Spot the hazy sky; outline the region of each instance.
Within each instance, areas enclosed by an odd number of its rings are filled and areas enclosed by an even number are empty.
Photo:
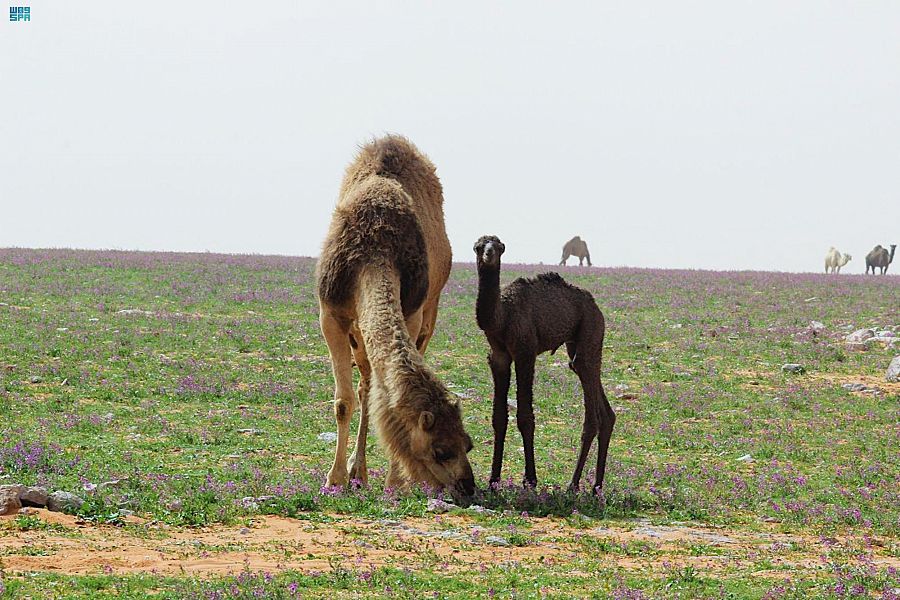
[[[900,243],[900,2],[811,1],[558,3],[554,2],[211,2],[33,1],[31,23],[11,23],[4,4],[0,34],[0,246],[154,249],[318,255],[341,177],[358,144],[387,131],[405,134],[434,160],[444,186],[447,227],[457,260],[472,261],[472,244],[482,233],[498,234],[506,244],[508,261],[557,262],[563,242],[577,233],[588,241],[595,264],[739,269],[822,270],[824,253],[832,244],[855,257],[845,270],[862,272],[865,253],[876,244]]]

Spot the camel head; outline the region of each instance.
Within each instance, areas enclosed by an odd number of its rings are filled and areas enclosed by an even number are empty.
[[[467,456],[473,447],[472,438],[464,431],[459,400],[444,389],[445,397],[440,399],[427,399],[424,403],[427,408],[416,415],[411,413],[407,426],[410,433],[408,454],[397,456],[412,481],[426,482],[435,487],[448,489],[456,500],[471,497],[475,491],[474,475]]]
[[[840,265],[843,266],[847,264],[852,258],[851,254],[845,253],[844,253],[841,258]]]
[[[505,246],[498,237],[491,235],[486,235],[479,238],[476,242],[473,248],[476,254],[476,263],[479,269],[484,266],[499,268],[501,256],[505,250]]]
[[[895,252],[895,250],[897,246],[896,244],[891,244],[890,247],[890,254],[889,263],[892,262]]]

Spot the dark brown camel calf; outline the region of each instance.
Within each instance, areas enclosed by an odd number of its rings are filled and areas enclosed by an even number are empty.
[[[544,352],[553,352],[565,343],[569,359],[569,366],[579,377],[584,393],[584,417],[580,451],[570,487],[578,489],[584,465],[594,439],[598,440],[597,470],[594,491],[599,492],[603,484],[608,448],[616,417],[607,399],[601,383],[601,359],[605,325],[603,316],[590,293],[567,283],[557,273],[546,273],[530,279],[518,278],[500,291],[500,258],[506,247],[496,236],[482,236],[475,245],[479,284],[476,311],[478,325],[484,331],[491,348],[489,361],[494,383],[493,413],[494,447],[490,483],[499,482],[507,424],[507,399],[511,374],[511,364],[515,363],[517,394],[517,425],[522,435],[525,455],[525,485],[535,486],[537,482],[534,455],[533,377],[536,356]]]

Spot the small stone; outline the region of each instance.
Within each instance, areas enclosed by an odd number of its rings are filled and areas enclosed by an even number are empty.
[[[13,514],[17,512],[22,506],[20,499],[20,494],[25,490],[24,486],[18,485],[2,485],[0,488],[0,515]]]
[[[317,437],[318,440],[326,442],[335,442],[338,436],[336,432],[321,432]]]
[[[748,463],[754,462],[753,458],[750,454],[746,454],[736,459],[737,462],[741,462]]]
[[[43,378],[39,376],[32,376],[30,379],[30,383],[34,384],[38,384],[43,382]]]
[[[245,429],[240,429],[239,428],[238,433],[249,435],[259,435],[263,433],[263,431],[259,429],[253,428],[247,428]]]
[[[794,363],[788,363],[781,366],[783,372],[795,373],[796,374],[801,374],[805,372],[805,368],[802,365]]]
[[[507,403],[508,407],[508,411],[513,412],[517,412],[518,407],[516,399],[512,398],[514,399],[508,399]]]
[[[242,507],[248,510],[255,511],[259,509],[259,505],[256,501],[256,498],[252,497],[244,497],[239,501]]]
[[[455,505],[436,498],[432,498],[428,500],[426,510],[438,514],[445,513],[458,507]]]
[[[510,546],[510,543],[504,538],[497,536],[487,536],[484,541],[488,544],[498,546]]]
[[[852,392],[860,392],[871,391],[871,388],[861,383],[846,383],[842,384],[842,388],[846,389]]]
[[[900,381],[900,355],[897,355],[891,362],[887,370],[886,375],[886,381],[891,382],[896,382]]]
[[[28,487],[21,492],[19,497],[23,506],[46,507],[49,495],[47,489],[43,487]]]
[[[857,330],[850,334],[845,337],[845,341],[849,343],[863,343],[876,336],[873,329],[869,328]]]
[[[81,508],[84,504],[84,500],[74,494],[64,491],[55,491],[48,497],[47,508],[51,511],[69,513],[75,512]]]
[[[818,321],[811,321],[809,327],[809,329],[815,332],[818,332],[822,331],[826,328],[824,324]]]

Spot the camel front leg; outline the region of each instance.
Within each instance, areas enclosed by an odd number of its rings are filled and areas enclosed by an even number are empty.
[[[423,327],[423,311],[420,309],[405,319],[406,327],[411,341],[417,348],[421,355],[422,351],[418,348],[420,333]]]
[[[398,461],[392,457],[389,462],[388,472],[386,477],[385,486],[386,489],[393,489],[397,491],[406,490],[408,482],[405,476],[405,472]]]
[[[337,426],[337,441],[334,462],[328,474],[326,483],[331,486],[346,486],[348,482],[347,453],[350,423],[355,406],[356,400],[352,385],[351,349],[349,343],[349,324],[337,319],[329,314],[326,308],[320,308],[320,325],[329,350],[335,384],[334,410]]]
[[[437,300],[430,306],[427,302],[423,309],[422,314],[422,321],[420,330],[415,342],[418,352],[424,357],[429,342],[435,330],[436,321],[438,310]]]
[[[525,459],[525,468],[524,485],[536,488],[537,482],[534,453],[534,438],[535,422],[533,410],[533,381],[535,360],[534,356],[518,357],[515,362],[517,398],[517,426],[522,436]]]
[[[505,440],[508,423],[508,396],[511,374],[511,358],[508,354],[493,350],[489,356],[489,363],[494,384],[492,425],[494,434],[493,456],[490,480],[491,484],[499,482],[501,474]]]

